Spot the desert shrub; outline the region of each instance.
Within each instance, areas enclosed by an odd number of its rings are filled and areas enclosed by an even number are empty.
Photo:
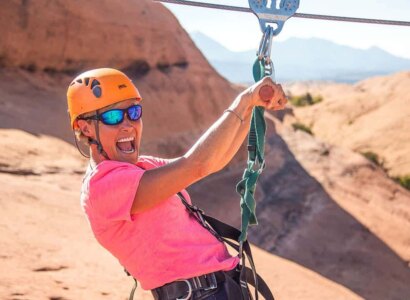
[[[388,170],[384,167],[384,161],[380,159],[376,153],[369,151],[365,152],[360,153],[369,160],[375,164],[380,167],[387,173]],[[406,175],[402,176],[392,177],[388,175],[388,176],[403,187],[408,190],[410,190],[410,175]]]
[[[310,106],[318,103],[324,100],[323,99],[321,96],[313,96],[309,93],[306,93],[306,94],[298,96],[291,96],[289,99],[289,100],[292,104],[293,105],[297,107]]]
[[[305,132],[311,135],[313,135],[313,133],[310,127],[307,126],[301,123],[297,122],[295,123],[293,123],[292,126],[294,130],[300,130]]]
[[[392,178],[403,187],[407,189],[408,190],[410,190],[410,175],[406,175],[402,176],[394,177]]]
[[[383,164],[383,160],[382,162],[379,157],[376,153],[369,151],[365,151],[367,152],[361,152],[362,155],[370,161],[374,163],[376,165],[380,167],[384,168]]]

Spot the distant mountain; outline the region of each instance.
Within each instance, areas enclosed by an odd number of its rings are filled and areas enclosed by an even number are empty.
[[[353,82],[377,75],[384,75],[404,70],[410,70],[410,59],[401,58],[393,55],[379,48],[375,47],[364,50],[341,45],[326,40],[315,38],[306,39],[296,38],[291,38],[283,42],[274,42],[272,49],[272,58],[275,66],[276,80],[281,81],[312,80],[326,80],[340,82]],[[216,70],[222,75],[232,82],[243,83],[253,82],[252,73],[252,65],[256,58],[256,49],[242,52],[235,52],[231,51],[209,37],[200,32],[194,32],[190,34],[197,46]]]

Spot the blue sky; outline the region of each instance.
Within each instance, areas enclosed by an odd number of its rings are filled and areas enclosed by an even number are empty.
[[[398,56],[410,58],[410,27],[373,25],[303,19],[299,18],[293,18],[287,21],[282,31],[276,39],[282,41],[292,37],[299,37],[304,38],[315,37],[330,40],[336,43],[364,49],[376,46]],[[183,27],[189,32],[200,31],[209,36],[231,50],[240,51],[258,48],[261,33],[258,21],[255,15],[248,13],[233,12],[171,4],[165,4],[174,14],[178,19]],[[310,0],[300,0],[299,13],[324,14],[342,16],[410,21],[410,0]],[[248,0],[193,0],[199,2],[205,2],[248,7]]]

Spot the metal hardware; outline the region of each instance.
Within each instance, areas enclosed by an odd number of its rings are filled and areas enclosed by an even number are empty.
[[[239,243],[239,247],[238,254],[239,259],[242,259],[243,255],[243,250],[244,252],[243,247],[243,243],[245,243],[241,240]]]
[[[188,291],[188,295],[186,297],[182,298],[178,298],[175,300],[190,300],[192,295],[193,290],[191,284],[188,280],[177,280],[179,281],[187,283],[189,289]]]
[[[272,75],[274,69],[273,64],[271,57],[272,39],[274,35],[274,30],[269,24],[264,31],[263,34],[257,53],[258,60],[262,62],[263,62],[263,66],[264,76],[268,76]]]
[[[267,24],[271,23],[276,24],[277,28],[273,28],[273,34],[274,36],[278,35],[281,31],[285,22],[289,18],[294,15],[299,6],[299,0],[280,0],[279,8],[277,8],[277,0],[271,0],[271,7],[268,7],[268,0],[248,0],[250,8],[254,14],[258,17],[260,25],[262,32],[266,32],[265,31],[268,25]]]
[[[214,273],[206,275],[205,276],[206,279],[210,285],[208,288],[204,288],[204,291],[212,290],[216,288],[217,288],[217,281],[216,277]],[[209,281],[208,281],[208,277],[211,280]]]
[[[386,20],[380,19],[358,18],[348,17],[334,16],[313,14],[301,13],[295,13],[292,17],[300,18],[321,20],[350,22],[371,24],[382,25],[405,26],[410,26],[410,21]],[[205,8],[225,10],[239,12],[252,13],[252,10],[246,7],[242,7],[200,2],[195,1],[179,0],[152,0],[158,2],[169,3],[174,4],[187,5],[195,7],[201,7]]]

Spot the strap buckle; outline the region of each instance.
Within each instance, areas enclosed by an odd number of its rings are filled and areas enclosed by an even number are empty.
[[[178,281],[185,282],[187,285],[189,290],[188,291],[188,295],[186,297],[182,298],[178,298],[175,300],[187,300],[191,299],[191,298],[193,291],[191,283],[187,280],[176,280]]]
[[[205,278],[209,284],[209,287],[205,288],[204,287],[204,291],[212,290],[216,288],[217,288],[217,282],[216,277],[214,273],[210,273],[212,274],[205,275]]]

